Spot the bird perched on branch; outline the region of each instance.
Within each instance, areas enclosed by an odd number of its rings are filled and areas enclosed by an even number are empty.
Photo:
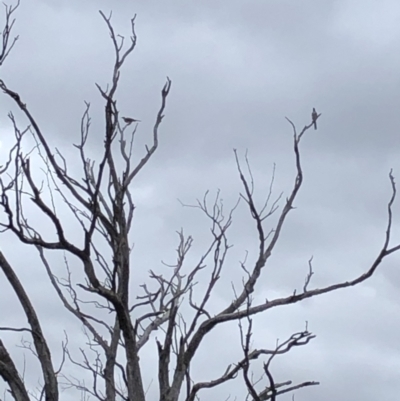
[[[141,122],[141,120],[133,119],[135,118],[126,117],[122,117],[123,121],[127,124],[129,125],[130,124],[134,122]]]
[[[317,113],[315,108],[313,108],[312,117],[312,121],[314,125],[314,129],[316,130],[317,129],[317,125],[316,121],[319,116],[318,113]]]

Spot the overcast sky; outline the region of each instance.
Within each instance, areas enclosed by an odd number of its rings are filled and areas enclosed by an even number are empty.
[[[104,106],[94,83],[105,85],[111,80],[113,49],[105,23],[97,11],[113,12],[112,24],[120,34],[129,35],[129,18],[136,14],[137,48],[124,66],[117,100],[121,114],[141,119],[139,135],[143,144],[151,140],[151,131],[160,102],[160,91],[168,75],[173,83],[160,133],[160,145],[157,153],[135,183],[133,193],[138,208],[133,230],[135,274],[142,280],[149,269],[162,270],[161,260],[172,262],[177,242],[175,231],[182,227],[196,239],[191,258],[196,259],[209,238],[206,219],[195,209],[183,209],[177,199],[192,204],[208,190],[213,196],[219,188],[227,208],[234,205],[241,189],[234,161],[233,147],[243,156],[247,149],[260,201],[267,192],[274,162],[276,166],[275,195],[289,193],[295,174],[291,128],[284,116],[290,118],[299,129],[310,123],[313,106],[321,113],[317,130],[308,130],[301,145],[305,179],[303,187],[258,288],[260,299],[284,296],[302,288],[309,258],[313,255],[315,272],[311,287],[320,287],[356,277],[370,266],[383,244],[386,221],[386,206],[390,196],[389,169],[400,179],[400,2],[393,0],[326,0],[200,1],[22,0],[13,32],[21,36],[1,71],[1,77],[13,91],[18,91],[41,126],[51,145],[59,147],[74,161],[72,142],[78,142],[80,121],[85,100],[92,103],[92,151],[95,155],[102,143]],[[297,391],[296,401],[341,400],[396,400],[400,391],[400,350],[398,336],[400,329],[400,254],[388,258],[373,277],[364,284],[270,312],[255,320],[254,347],[273,347],[277,338],[284,340],[294,332],[304,330],[305,321],[317,338],[305,346],[282,358],[272,368],[277,381],[320,381],[320,386]],[[35,252],[7,234],[0,237],[0,247],[19,273],[37,308],[57,357],[64,329],[77,330],[70,338],[72,345],[81,341],[80,326],[65,313],[47,280]],[[230,237],[234,246],[214,301],[215,308],[224,307],[232,295],[231,280],[240,282],[240,261],[248,250],[253,261],[258,242],[255,228],[243,204],[237,213]],[[238,327],[235,323],[213,334],[201,350],[195,370],[197,381],[215,378],[240,356]],[[7,97],[0,95],[0,157],[3,164],[13,137],[7,111],[14,110],[22,127],[26,122]],[[6,280],[0,276],[0,326],[26,324],[19,307],[11,314],[10,303],[16,303]],[[240,381],[203,394],[203,399],[222,399],[244,393]],[[394,209],[396,216],[393,243],[400,241],[400,198]],[[7,337],[9,347],[20,361],[23,350],[14,347],[20,336]],[[157,352],[153,341],[145,351],[150,362]],[[150,368],[144,374],[148,386],[154,373]],[[54,269],[62,275],[63,267],[61,258]],[[157,394],[155,381],[150,390]]]

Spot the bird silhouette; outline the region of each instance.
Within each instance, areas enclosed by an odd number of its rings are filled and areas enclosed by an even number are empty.
[[[317,113],[315,108],[313,108],[312,116],[312,120],[314,127],[315,131],[317,129],[317,125],[316,121],[318,117],[318,113]]]
[[[134,122],[141,122],[141,120],[133,119],[135,118],[126,117],[122,117],[123,121],[127,124],[129,125],[130,124]]]

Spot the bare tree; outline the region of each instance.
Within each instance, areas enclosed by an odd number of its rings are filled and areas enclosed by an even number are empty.
[[[81,162],[82,177],[76,179],[68,169],[68,162],[59,150],[51,148],[48,138],[24,102],[22,96],[0,79],[0,87],[5,95],[11,98],[29,122],[29,126],[21,131],[13,114],[8,113],[15,132],[15,145],[10,149],[8,162],[0,169],[0,202],[5,218],[1,224],[2,230],[12,232],[21,243],[35,247],[56,293],[66,309],[82,323],[88,338],[87,349],[83,349],[79,359],[70,353],[66,336],[61,367],[56,368],[34,307],[19,279],[4,254],[0,252],[0,267],[19,300],[28,321],[27,328],[1,327],[1,330],[26,331],[32,338],[31,348],[39,360],[44,385],[37,399],[58,401],[60,386],[74,387],[102,401],[126,400],[145,401],[146,393],[142,379],[140,352],[155,330],[163,331],[156,341],[158,352],[158,388],[160,401],[200,400],[201,390],[213,388],[242,376],[247,389],[248,399],[257,401],[274,400],[280,395],[304,387],[319,384],[312,381],[294,384],[290,381],[276,383],[271,370],[271,363],[274,358],[308,342],[315,337],[307,327],[273,348],[250,349],[253,316],[273,308],[296,303],[309,298],[361,283],[372,276],[385,257],[400,250],[400,244],[391,245],[392,209],[396,194],[394,176],[389,174],[392,192],[387,206],[388,218],[383,245],[374,262],[361,275],[350,281],[341,282],[322,288],[309,288],[313,271],[310,259],[308,274],[301,292],[255,304],[254,299],[257,284],[276,245],[304,180],[300,154],[300,144],[306,133],[315,124],[316,118],[298,132],[294,124],[288,119],[293,131],[293,145],[296,173],[290,195],[286,200],[272,199],[272,179],[269,193],[261,207],[256,204],[253,178],[247,157],[245,161],[247,172],[243,171],[238,154],[235,150],[238,173],[243,187],[238,203],[226,213],[218,194],[214,201],[209,202],[207,194],[195,205],[210,221],[212,240],[193,268],[186,269],[186,260],[192,245],[192,237],[179,233],[176,262],[170,275],[166,277],[151,270],[149,280],[153,285],[142,283],[142,293],[130,294],[130,277],[135,274],[130,257],[131,251],[130,236],[135,206],[130,187],[159,146],[159,132],[172,82],[168,77],[161,93],[161,105],[155,119],[151,140],[138,164],[133,163],[132,152],[139,121],[129,117],[120,118],[116,97],[122,66],[136,45],[135,18],[130,19],[131,35],[127,42],[115,32],[110,17],[100,13],[108,28],[115,52],[111,83],[107,88],[96,85],[105,105],[104,147],[98,160],[90,160],[85,154],[90,128],[90,103],[86,105],[81,121],[80,142],[75,146]],[[227,233],[240,200],[246,206],[258,232],[258,252],[255,264],[249,267],[246,261],[241,263],[244,274],[242,288],[236,289],[232,301],[216,314],[210,313],[210,303],[216,283],[220,280],[230,247]],[[236,321],[241,336],[243,357],[230,363],[220,376],[206,382],[195,382],[190,372],[197,352],[204,339],[213,329],[229,321]],[[8,386],[11,396],[18,401],[29,401],[33,394],[26,386],[4,343],[0,340],[0,375]],[[18,3],[15,7],[6,6],[0,62],[1,67],[18,38],[10,36]],[[82,229],[83,242],[68,237],[60,215],[56,195],[60,197]],[[30,223],[26,211],[26,200],[31,200],[36,208],[55,230],[55,239],[51,241],[49,233]],[[64,251],[66,258],[67,278],[61,279],[55,275],[46,253],[53,250]],[[66,360],[92,375],[92,386],[84,385],[79,379],[63,374],[62,367]],[[35,153],[44,164],[47,183],[46,191],[34,175],[30,161]],[[67,256],[71,256],[79,261],[86,282],[74,284]],[[264,385],[253,379],[250,369],[252,362],[264,357]],[[195,286],[199,271],[209,270],[209,280],[203,293],[195,295]],[[31,134],[36,142],[34,149],[25,152],[23,142],[27,134]],[[267,233],[267,218],[279,212],[276,226]],[[182,313],[184,305],[193,311],[189,317]],[[88,296],[97,309],[88,311]],[[96,353],[95,363],[88,355],[88,351]]]

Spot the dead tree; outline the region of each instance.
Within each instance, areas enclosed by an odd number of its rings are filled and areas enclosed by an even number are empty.
[[[300,154],[300,142],[316,121],[312,121],[299,132],[289,119],[293,133],[293,145],[296,173],[290,195],[278,209],[280,198],[271,201],[271,191],[261,208],[256,204],[251,169],[244,173],[236,151],[235,156],[243,191],[240,196],[257,230],[258,253],[253,267],[242,262],[244,276],[242,288],[238,289],[230,303],[216,314],[211,314],[210,306],[216,283],[220,280],[230,246],[227,235],[236,206],[226,214],[218,196],[210,205],[207,195],[195,205],[209,219],[213,239],[195,266],[187,270],[185,263],[192,244],[192,238],[180,231],[176,262],[172,274],[166,277],[151,270],[149,280],[157,285],[154,290],[145,282],[142,286],[143,293],[131,294],[129,284],[135,272],[131,262],[130,235],[135,207],[131,184],[149,161],[159,145],[159,132],[172,82],[168,77],[161,93],[161,105],[155,119],[151,142],[137,164],[133,162],[132,151],[139,122],[131,118],[120,118],[116,97],[122,66],[136,45],[135,18],[131,18],[131,35],[127,44],[114,30],[110,18],[100,12],[109,30],[115,53],[114,66],[109,87],[97,86],[105,105],[104,147],[97,161],[88,159],[85,152],[90,129],[90,103],[86,104],[81,123],[80,142],[75,146],[81,163],[82,177],[76,179],[68,169],[68,163],[60,151],[52,149],[49,139],[19,93],[0,79],[0,88],[16,105],[29,122],[28,128],[21,130],[13,114],[8,114],[15,133],[15,144],[9,152],[9,159],[0,169],[0,205],[3,211],[2,230],[12,232],[22,244],[35,247],[53,286],[66,310],[78,319],[86,330],[90,350],[97,353],[96,364],[92,364],[84,351],[78,362],[64,343],[64,358],[92,374],[93,384],[90,388],[68,377],[56,368],[34,307],[13,268],[7,261],[5,254],[0,253],[0,267],[22,306],[28,323],[26,328],[1,327],[1,330],[27,331],[32,339],[32,347],[40,363],[43,388],[38,398],[48,401],[58,401],[61,383],[76,387],[102,401],[128,400],[145,401],[146,396],[141,373],[140,351],[155,330],[163,331],[156,342],[158,353],[158,391],[160,401],[194,400],[201,398],[201,390],[213,388],[238,377],[243,378],[250,399],[255,401],[274,400],[280,395],[318,382],[275,382],[271,369],[271,360],[295,347],[307,344],[315,336],[306,329],[292,335],[288,340],[272,349],[250,349],[253,316],[279,306],[293,304],[309,298],[358,284],[372,276],[384,258],[400,249],[400,245],[391,245],[392,209],[396,194],[394,176],[389,174],[392,192],[387,206],[388,220],[382,248],[371,265],[359,276],[350,281],[337,283],[324,288],[310,288],[312,264],[301,292],[255,304],[253,300],[257,284],[274,249],[303,182],[303,173]],[[242,343],[243,358],[230,363],[223,374],[207,382],[196,382],[190,373],[196,354],[205,337],[218,326],[231,321],[238,322]],[[32,395],[4,343],[0,340],[0,376],[8,386],[11,396],[18,401],[29,401]],[[73,273],[67,264],[67,279],[56,278],[47,253],[59,249],[79,262],[85,282],[75,285],[70,277]],[[17,41],[11,35],[17,6],[6,6],[5,21],[0,59],[0,67]],[[82,229],[83,241],[68,237],[65,231],[65,223],[57,212],[56,194],[61,198]],[[31,201],[36,209],[55,228],[55,240],[48,239],[50,234],[31,224],[26,213],[26,200]],[[209,269],[209,280],[200,302],[194,302],[195,284],[198,272]],[[33,151],[45,167],[48,186],[45,190],[37,180],[31,162]],[[260,358],[264,358],[265,385],[255,383],[250,374],[251,363]],[[83,299],[88,296],[95,300],[98,314],[88,313]],[[25,152],[24,139],[28,133],[36,140],[36,148]],[[279,213],[275,228],[267,233],[266,222],[270,215]],[[186,319],[181,313],[183,304],[192,309],[192,319]],[[98,237],[107,245],[107,252],[97,244]],[[122,378],[122,386],[118,384],[116,377]]]

